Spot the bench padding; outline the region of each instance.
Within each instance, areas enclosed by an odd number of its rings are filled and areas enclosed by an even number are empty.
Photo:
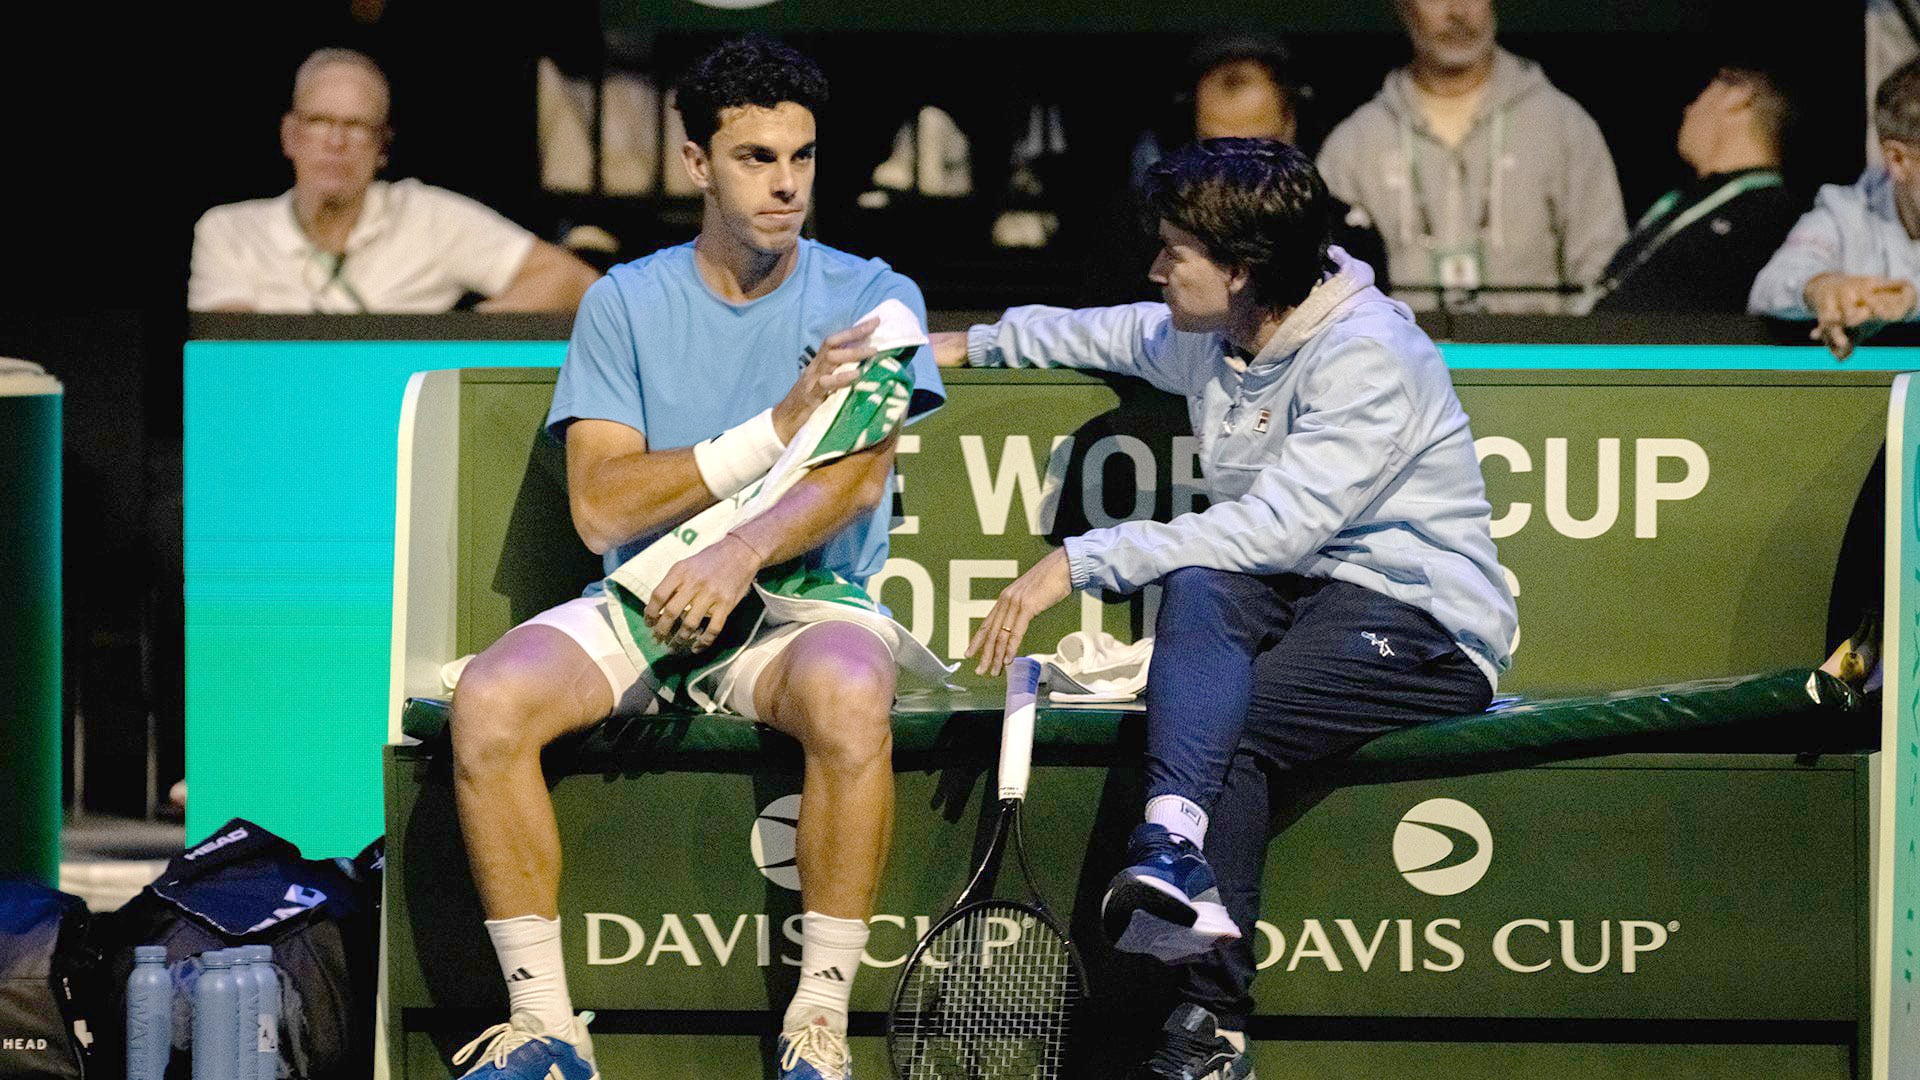
[[[1830,678],[1802,668],[1775,673],[1673,684],[1594,696],[1535,701],[1508,700],[1483,713],[1449,718],[1384,735],[1318,770],[1331,782],[1349,784],[1461,775],[1618,753],[1832,753],[1871,749],[1878,741],[1877,711],[1856,700]],[[785,736],[735,716],[672,713],[608,723],[552,749],[548,769],[563,773],[614,773],[640,771],[749,771],[773,756],[798,760],[798,746]],[[993,762],[1001,703],[980,692],[912,691],[897,703],[894,728],[896,769],[909,770]],[[1144,739],[1144,713],[1135,707],[1044,707],[1037,716],[1035,759],[1039,764],[1098,764],[1137,761]],[[403,710],[404,733],[431,745],[444,740],[450,705],[442,699],[412,698]]]

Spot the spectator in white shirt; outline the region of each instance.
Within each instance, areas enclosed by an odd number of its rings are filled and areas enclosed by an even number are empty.
[[[416,180],[376,181],[391,139],[388,81],[370,57],[345,49],[323,49],[310,56],[296,72],[291,107],[280,123],[281,145],[294,171],[294,188],[280,196],[214,207],[196,225],[187,303],[190,310],[286,313],[430,313],[450,310],[469,292],[484,296],[479,311],[572,311],[597,275],[589,266],[472,199]]]

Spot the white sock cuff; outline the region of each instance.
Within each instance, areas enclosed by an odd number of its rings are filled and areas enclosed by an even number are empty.
[[[774,423],[771,408],[738,425],[693,446],[696,464],[705,485],[717,500],[728,498],[764,476],[785,450]]]
[[[1199,805],[1180,795],[1164,794],[1148,800],[1145,809],[1145,820],[1150,823],[1159,824],[1175,835],[1187,839],[1199,847],[1204,848],[1209,819],[1208,815]]]
[[[805,911],[802,919],[803,941],[833,949],[864,949],[872,932],[869,923],[864,920],[848,919],[830,916],[814,911]]]
[[[512,948],[532,946],[559,939],[561,926],[560,919],[548,919],[534,914],[499,920],[485,920],[484,925],[491,939],[497,947]]]

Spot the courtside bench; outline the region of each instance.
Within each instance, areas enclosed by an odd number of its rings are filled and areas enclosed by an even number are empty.
[[[1386,736],[1303,780],[1269,858],[1256,1035],[1264,1075],[1842,1077],[1851,1074],[1865,1008],[1868,770],[1878,719],[1870,711],[1842,712],[1809,697],[1809,671],[1777,668],[1767,675],[1679,683],[1632,694],[1545,698]],[[798,894],[790,860],[799,757],[789,740],[733,718],[668,716],[609,726],[554,749],[547,760],[567,857],[560,904],[574,1001],[601,1014],[594,1027],[607,1076],[760,1075],[770,1050],[768,1010],[793,987]],[[534,437],[552,376],[443,372],[417,378],[403,430],[392,737],[385,764],[388,850],[384,1014],[394,1075],[441,1078],[449,1051],[503,1014],[504,992],[482,930],[452,807],[436,667],[573,591],[594,572],[565,529],[556,449]],[[1069,918],[1104,997],[1086,1030],[1089,1075],[1109,1076],[1165,1014],[1164,979],[1152,966],[1105,951],[1091,917],[1140,804],[1141,713],[1115,708],[1043,708],[1039,720],[1029,838],[1042,886]],[[878,1034],[894,967],[961,884],[981,837],[998,729],[998,693],[981,689],[903,694],[895,727],[899,798],[895,846],[855,1004],[856,1059],[862,1076],[886,1076]],[[1461,873],[1420,874],[1439,842],[1477,848]],[[502,442],[513,448],[491,478],[475,465]],[[1459,830],[1452,842],[1419,821]]]

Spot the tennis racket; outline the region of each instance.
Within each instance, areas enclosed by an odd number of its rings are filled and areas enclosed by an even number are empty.
[[[1010,664],[998,775],[998,816],[990,846],[953,907],[927,932],[910,955],[893,998],[887,1040],[895,1076],[901,1080],[1053,1080],[1063,1076],[1069,1025],[1087,988],[1085,970],[1068,936],[1039,894],[1028,865],[1020,825],[1020,810],[1028,784],[1040,667],[1035,661],[1022,657]],[[1003,856],[1010,842],[1027,886],[1026,902],[992,898]]]

